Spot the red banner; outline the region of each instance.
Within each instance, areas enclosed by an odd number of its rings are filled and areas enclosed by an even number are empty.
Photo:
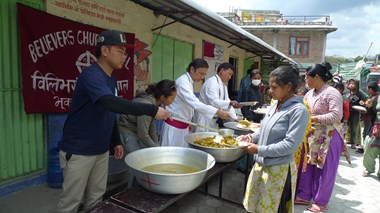
[[[67,112],[71,106],[71,101],[77,78],[81,71],[97,60],[95,56],[95,48],[98,35],[103,29],[83,24],[62,18],[28,7],[17,3],[20,40],[20,46],[22,73],[22,80],[24,104],[25,113]],[[120,70],[115,71],[117,82],[118,95],[125,98],[130,99],[133,97],[133,56],[134,34],[129,33],[125,33],[128,43],[131,44],[127,49],[127,58],[125,66]]]

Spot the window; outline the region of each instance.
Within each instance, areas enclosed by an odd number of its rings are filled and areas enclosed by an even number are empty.
[[[308,56],[309,48],[309,37],[299,37],[291,36],[290,38],[290,42],[289,55],[294,56]]]

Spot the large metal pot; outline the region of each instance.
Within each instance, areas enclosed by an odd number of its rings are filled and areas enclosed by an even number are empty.
[[[188,192],[199,186],[202,182],[208,170],[212,168],[215,164],[215,160],[214,157],[207,153],[200,150],[182,147],[154,147],[150,148],[146,148],[132,152],[126,156],[125,160],[126,164],[130,167],[139,184],[147,190],[164,194],[178,194]],[[141,169],[147,166],[163,163],[171,163],[180,164],[200,169],[200,171],[186,174],[166,174],[144,171]]]
[[[238,147],[234,148],[233,147],[225,148],[219,148],[207,147],[195,144],[194,142],[203,138],[210,137],[212,137],[219,134],[215,132],[199,132],[197,133],[192,133],[185,136],[185,140],[190,146],[190,147],[198,149],[206,152],[212,155],[218,163],[232,162],[236,160],[243,155],[244,152],[242,148]]]

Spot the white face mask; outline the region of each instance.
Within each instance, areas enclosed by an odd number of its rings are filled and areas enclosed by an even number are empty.
[[[252,79],[252,84],[255,86],[259,86],[261,82],[261,80],[259,79],[254,79],[253,81]]]

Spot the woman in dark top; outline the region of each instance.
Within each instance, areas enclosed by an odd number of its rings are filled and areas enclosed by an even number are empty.
[[[259,123],[262,118],[262,115],[258,114],[257,115],[254,111],[257,107],[261,107],[263,104],[263,96],[260,89],[261,81],[262,76],[261,75],[260,71],[257,69],[250,71],[250,76],[251,82],[250,86],[245,88],[242,94],[242,98],[241,99],[242,102],[247,102],[256,101],[259,103],[253,107],[249,106],[242,107],[241,111],[245,118],[249,120],[254,122]]]

